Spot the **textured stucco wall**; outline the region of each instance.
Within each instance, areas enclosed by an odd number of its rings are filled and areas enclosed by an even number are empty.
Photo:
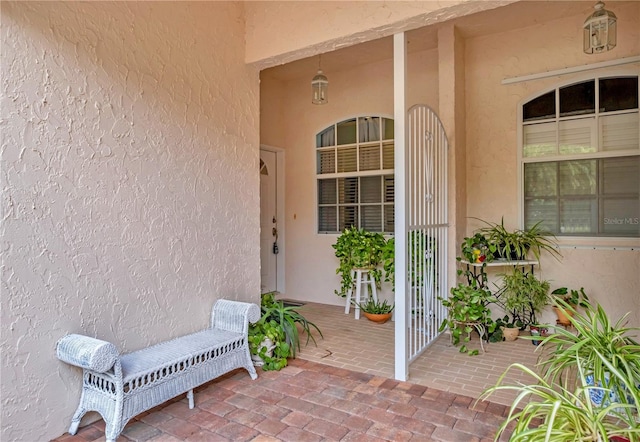
[[[54,358],[55,341],[68,332],[84,333],[114,342],[123,352],[206,327],[214,301],[220,297],[259,301],[259,100],[258,72],[244,64],[243,8],[241,3],[70,2],[2,3],[2,98],[1,109],[2,269],[1,284],[2,416],[1,441],[41,441],[64,434],[79,398],[80,371]]]
[[[582,52],[581,27],[585,17],[575,16],[547,22],[520,30],[471,39],[466,41],[467,149],[467,215],[499,223],[502,216],[508,229],[519,225],[517,109],[519,103],[560,83],[570,83],[594,74],[589,72],[565,75],[501,86],[502,79],[640,55],[640,2],[615,6],[615,12],[618,17],[618,46],[612,51],[597,55],[587,55]],[[584,287],[593,300],[602,302],[611,316],[617,317],[631,310],[630,323],[640,327],[640,276],[637,271],[640,267],[640,240],[589,239],[585,241],[568,239],[560,241],[567,247],[560,250],[564,256],[560,263],[551,259],[543,259],[540,275],[551,282],[552,287],[567,286],[575,288]],[[629,72],[637,74],[640,70],[638,64],[600,72]],[[468,234],[481,223],[470,218],[467,228]],[[613,246],[634,246],[636,251],[612,250]],[[575,244],[579,245],[578,250],[568,247]]]

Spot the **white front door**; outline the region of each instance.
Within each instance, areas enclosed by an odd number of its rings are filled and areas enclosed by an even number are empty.
[[[264,150],[260,150],[260,221],[261,279],[261,292],[264,293],[278,290],[277,282],[279,245],[277,198],[278,191],[277,186],[277,168],[276,153]]]

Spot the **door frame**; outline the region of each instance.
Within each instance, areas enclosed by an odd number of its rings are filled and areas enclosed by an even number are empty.
[[[276,274],[276,290],[281,293],[286,293],[285,280],[285,253],[286,249],[285,218],[285,181],[284,176],[285,166],[284,149],[270,145],[260,144],[260,150],[275,153],[276,157],[276,211],[278,234],[278,244],[279,252],[276,256],[277,271]]]

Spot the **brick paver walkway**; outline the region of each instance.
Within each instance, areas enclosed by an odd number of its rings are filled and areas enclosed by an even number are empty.
[[[190,410],[185,396],[164,404],[129,422],[118,441],[153,442],[198,441],[389,441],[450,441],[473,442],[492,440],[507,411],[506,406],[484,401],[476,403],[475,399],[422,386],[297,359],[291,361],[289,366],[278,372],[259,372],[259,378],[253,382],[245,371],[237,371],[204,385],[195,391],[195,408]],[[104,422],[100,420],[79,430],[76,436],[64,435],[54,441],[62,442],[104,441]]]

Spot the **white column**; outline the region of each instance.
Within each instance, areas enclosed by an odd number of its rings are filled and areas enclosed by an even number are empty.
[[[395,147],[394,152],[395,172],[395,259],[395,379],[406,382],[408,375],[407,325],[409,316],[406,300],[407,275],[406,250],[406,233],[407,229],[405,212],[406,208],[405,174],[406,106],[405,88],[406,78],[406,38],[404,33],[394,34],[394,105]]]

